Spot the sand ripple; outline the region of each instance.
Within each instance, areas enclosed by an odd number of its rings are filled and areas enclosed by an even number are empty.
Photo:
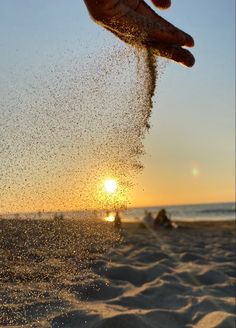
[[[37,269],[42,265],[42,253],[30,250],[27,255],[36,266],[32,273],[23,272],[19,269],[16,275],[9,268],[3,273],[4,286],[3,290],[5,317],[1,324],[11,326],[22,325],[36,327],[51,327],[58,328],[62,327],[101,328],[162,328],[166,327],[171,328],[220,328],[235,327],[235,231],[214,229],[185,229],[174,231],[163,231],[154,236],[146,230],[130,224],[121,235],[114,233],[114,241],[122,237],[123,241],[115,247],[110,247],[111,243],[103,238],[103,246],[107,245],[108,254],[102,249],[95,251],[96,243],[91,244],[90,248],[81,248],[81,254],[90,253],[89,261],[84,259],[82,263],[89,262],[89,268],[82,267],[76,271],[76,267],[82,258],[70,252],[66,252],[59,248],[54,259],[48,258],[49,275],[41,274],[41,279]],[[19,313],[27,313],[14,319],[14,312],[16,308]],[[52,284],[50,280],[54,271],[57,280]],[[58,273],[63,266],[64,270],[61,277]],[[108,226],[106,233],[113,233]],[[64,268],[68,264],[68,275]],[[61,251],[65,257],[58,256]],[[94,230],[88,229],[92,234]]]

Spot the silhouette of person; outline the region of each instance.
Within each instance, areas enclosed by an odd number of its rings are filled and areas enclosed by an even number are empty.
[[[145,211],[145,215],[143,219],[143,221],[145,225],[145,226],[152,227],[153,227],[154,219],[151,212]]]
[[[162,227],[167,228],[171,228],[172,226],[171,222],[167,215],[167,213],[165,209],[161,209],[158,213],[154,221],[154,227],[156,228],[161,226]]]
[[[118,211],[117,211],[115,215],[114,222],[114,224],[115,228],[119,228],[120,230],[121,226],[121,218]]]
[[[182,47],[194,47],[194,40],[190,35],[179,29],[161,17],[150,7],[142,0],[84,0],[85,3],[91,16],[97,23],[105,28],[127,43],[138,46],[145,46],[151,48],[154,54],[165,57],[189,67],[194,65],[195,60],[191,52]],[[164,9],[169,8],[171,4],[171,0],[152,0],[153,4],[160,9]]]

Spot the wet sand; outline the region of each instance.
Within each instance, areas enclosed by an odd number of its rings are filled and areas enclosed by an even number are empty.
[[[190,327],[201,328],[222,327],[235,327],[235,224],[222,222],[212,223],[188,224],[176,230],[162,230],[155,234],[132,223],[123,224],[123,232],[114,231],[112,223],[92,221],[70,220],[57,221],[41,220],[27,221],[29,220],[0,220],[3,238],[1,242],[2,249],[1,292],[2,298],[0,326],[51,327],[127,328]]]

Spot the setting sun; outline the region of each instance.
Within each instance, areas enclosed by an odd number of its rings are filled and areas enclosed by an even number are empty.
[[[104,184],[104,188],[107,193],[112,193],[116,192],[117,188],[118,188],[117,181],[116,181],[113,179],[109,179],[105,181]]]

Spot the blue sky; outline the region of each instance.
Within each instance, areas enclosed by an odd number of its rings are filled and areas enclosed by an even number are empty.
[[[189,70],[172,62],[168,64],[163,75],[158,83],[151,123],[151,129],[145,140],[146,154],[144,160],[145,170],[138,178],[132,196],[133,205],[139,205],[209,202],[234,200],[234,169],[235,145],[234,141],[235,97],[235,0],[222,1],[218,0],[173,0],[173,6],[167,11],[162,11],[160,14],[193,36],[196,44],[193,52],[196,58],[196,65]],[[96,55],[104,45],[113,42],[113,36],[99,27],[90,20],[83,1],[77,0],[0,0],[0,70],[1,74],[0,93],[4,98],[5,86],[15,70],[24,78],[25,71],[36,65],[46,65],[48,61],[57,60],[63,54],[73,51],[81,56]]]

